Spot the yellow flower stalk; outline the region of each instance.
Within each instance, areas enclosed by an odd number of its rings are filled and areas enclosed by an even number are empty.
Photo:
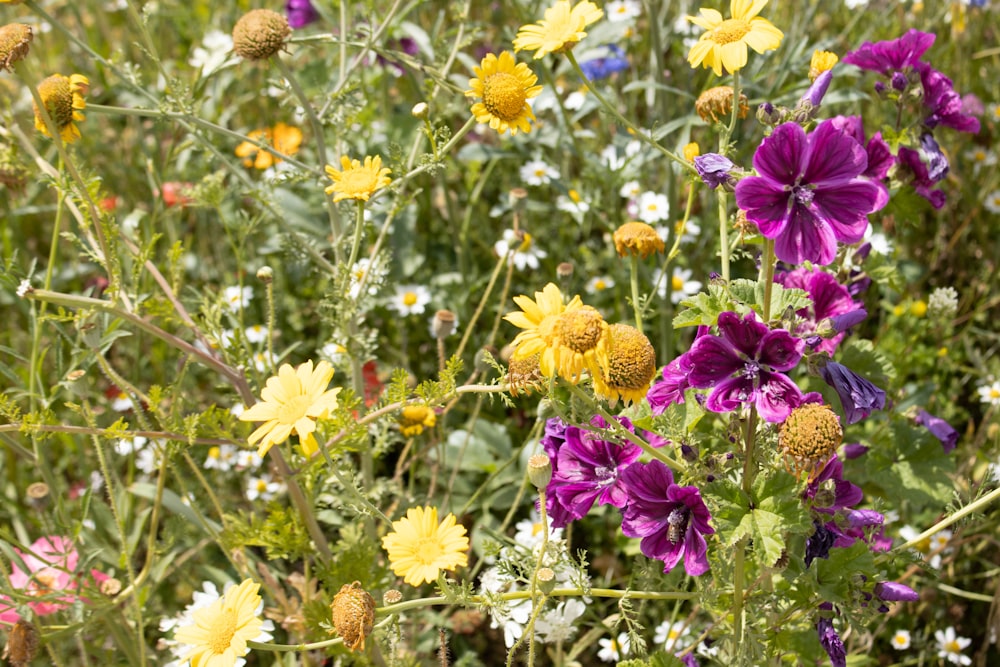
[[[758,16],[769,0],[731,0],[730,7],[731,18],[725,20],[718,10],[701,8],[699,17],[687,16],[688,20],[706,30],[689,52],[688,60],[692,67],[702,66],[712,69],[717,76],[738,71],[746,65],[748,56],[748,47],[759,53],[777,49],[781,44],[783,33],[767,20]]]

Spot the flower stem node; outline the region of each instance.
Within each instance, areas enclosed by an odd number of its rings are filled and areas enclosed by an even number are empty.
[[[837,449],[843,441],[843,432],[838,415],[828,406],[812,403],[805,403],[792,410],[782,425],[779,435],[779,445],[787,460],[798,470],[810,470],[821,462],[827,460]]]
[[[365,646],[365,640],[372,632],[374,620],[375,603],[373,597],[365,590],[357,580],[352,583],[343,585],[331,604],[332,622],[337,634],[344,640],[344,645],[353,651],[363,651]]]
[[[285,16],[276,12],[265,9],[257,9],[249,12],[239,19],[233,30],[233,49],[241,58],[254,61],[267,59],[279,52],[284,46],[292,31]]]

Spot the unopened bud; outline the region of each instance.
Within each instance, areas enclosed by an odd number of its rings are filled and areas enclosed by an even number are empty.
[[[555,573],[550,567],[544,567],[537,570],[535,577],[537,585],[542,592],[546,594],[550,593],[554,589],[556,582]]]
[[[420,102],[412,107],[411,111],[411,115],[417,119],[426,120],[429,115],[429,108],[427,104],[423,102]]]
[[[443,309],[437,311],[434,316],[432,322],[432,333],[436,339],[443,339],[454,333],[456,326],[456,315],[451,311]]]
[[[43,509],[48,503],[50,491],[48,485],[43,482],[37,482],[30,485],[26,490],[26,494],[30,505],[36,509]]]
[[[570,262],[561,262],[557,267],[557,276],[561,279],[567,279],[573,276],[574,270],[574,265]]]
[[[548,456],[544,454],[538,454],[530,457],[527,465],[529,479],[536,488],[543,489],[547,487],[552,477],[552,468],[550,460]]]
[[[273,280],[273,269],[269,266],[266,265],[257,270],[256,277],[262,282],[266,284],[270,284]]]

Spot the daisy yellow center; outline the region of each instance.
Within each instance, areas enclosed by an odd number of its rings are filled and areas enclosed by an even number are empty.
[[[961,647],[956,640],[952,640],[945,644],[945,650],[951,653],[957,653],[961,652]]]
[[[750,32],[750,25],[745,21],[738,19],[727,19],[720,24],[712,33],[711,39],[717,44],[723,45],[739,41]]]
[[[267,486],[267,482],[261,479],[262,480],[257,480],[256,484],[256,488],[258,492],[262,492],[266,491]]]
[[[1000,399],[1000,389],[992,388],[991,387],[989,394],[990,398],[993,399]]]
[[[209,635],[209,639],[207,644],[212,653],[219,655],[224,654],[230,647],[237,628],[237,618],[235,610],[224,608],[216,615],[212,619],[208,627]]]
[[[673,291],[682,291],[684,284],[683,279],[678,276],[673,276],[671,279],[671,287]]]
[[[975,160],[979,161],[983,161],[987,158],[985,152],[981,151],[976,151],[974,155]]]
[[[674,640],[675,640],[680,636],[680,632],[676,630],[672,629],[669,632],[669,639]]]
[[[907,641],[905,637],[901,635],[897,635],[894,639],[894,641],[898,644],[903,644]]]
[[[414,556],[421,564],[428,565],[433,565],[442,554],[442,550],[440,540],[435,537],[423,537],[418,540],[417,547],[414,552]]]
[[[508,122],[516,120],[522,111],[527,100],[525,88],[520,78],[508,72],[498,72],[487,77],[483,83],[483,103],[487,110],[494,116]]]
[[[306,395],[298,395],[290,398],[281,405],[277,412],[277,419],[280,424],[293,424],[305,416],[308,409],[313,401],[313,397]]]
[[[543,526],[542,522],[535,522],[532,526],[532,535],[535,536],[541,533]]]
[[[599,291],[602,290],[606,289],[607,286],[605,281],[603,280],[598,279],[594,284],[594,288]]]
[[[603,319],[597,311],[587,307],[565,313],[559,318],[558,331],[561,342],[576,352],[583,353],[595,348],[600,340],[603,332]]]
[[[569,198],[575,203],[579,203],[581,199],[580,195],[575,189],[571,189],[568,193]]]
[[[377,178],[376,173],[369,170],[356,169],[343,172],[339,185],[339,190],[346,193],[351,193],[374,192],[377,188]]]
[[[216,459],[220,458],[221,454],[221,450],[218,446],[214,446],[210,448],[208,453],[208,457],[212,459]]]
[[[416,304],[418,299],[417,294],[411,291],[407,291],[403,296],[402,300],[404,305],[408,306],[412,306]]]

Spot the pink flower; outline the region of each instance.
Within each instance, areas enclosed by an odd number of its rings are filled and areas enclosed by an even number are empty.
[[[71,540],[66,537],[55,535],[39,538],[29,548],[27,553],[14,549],[21,561],[14,560],[9,581],[12,588],[22,591],[29,597],[40,598],[35,602],[29,602],[28,606],[37,614],[43,616],[62,610],[78,598],[75,593],[59,594],[65,591],[76,591],[78,587],[76,569],[79,563],[79,556]],[[15,623],[19,618],[10,599],[0,595],[0,620],[7,622],[11,617]],[[90,574],[95,584],[99,584],[110,577],[96,570],[91,570]],[[22,563],[28,570],[22,569]]]

